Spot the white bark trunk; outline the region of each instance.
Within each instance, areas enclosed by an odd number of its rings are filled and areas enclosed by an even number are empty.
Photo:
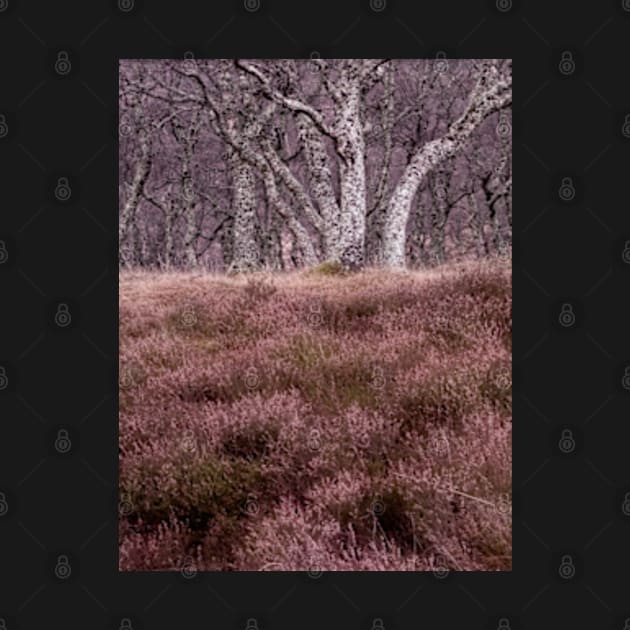
[[[119,241],[120,263],[124,265],[135,264],[138,259],[138,253],[135,248],[132,228],[135,218],[136,211],[144,189],[145,184],[149,176],[152,164],[151,145],[149,132],[142,127],[138,133],[138,137],[140,145],[140,157],[136,165],[136,169],[127,200],[119,217]]]
[[[304,148],[310,181],[310,187],[319,207],[323,221],[323,257],[327,259],[337,255],[337,244],[339,240],[339,224],[340,210],[333,187],[328,154],[323,138],[310,119],[305,114],[298,114],[297,119],[298,134]]]
[[[382,109],[382,135],[383,153],[381,166],[371,207],[366,216],[367,225],[366,248],[370,253],[370,263],[379,263],[382,258],[382,240],[383,222],[385,214],[384,201],[388,186],[391,164],[393,144],[392,132],[394,121],[394,69],[392,65],[386,71],[385,76]]]
[[[307,231],[297,219],[292,211],[288,209],[281,198],[277,189],[274,172],[268,167],[264,171],[264,183],[269,206],[272,211],[277,213],[284,221],[292,235],[295,243],[301,253],[305,263],[309,265],[314,265],[317,261],[317,256],[313,247],[311,239]]]
[[[259,263],[258,248],[256,238],[256,206],[255,181],[252,166],[231,151],[229,158],[232,173],[234,222],[233,227],[233,256],[230,267],[231,272],[251,271],[257,268]]]
[[[337,259],[347,268],[358,268],[364,264],[366,196],[364,154],[365,146],[360,115],[361,93],[361,83],[367,71],[372,67],[372,63],[358,60],[345,60],[338,87],[334,88],[332,96],[337,106],[335,121],[332,126],[327,123],[322,112],[295,97],[287,97],[273,87],[268,76],[252,64],[238,60],[237,65],[258,79],[269,98],[295,112],[309,117],[313,123],[321,133],[333,139],[336,150],[341,159],[340,174],[341,201],[340,206],[339,239],[331,246],[333,259]],[[303,199],[305,212],[311,212],[310,203]],[[321,223],[312,218],[315,226],[321,231]],[[333,233],[337,233],[337,225],[330,228]],[[273,165],[274,169],[280,165]]]
[[[182,196],[183,212],[186,224],[186,228],[184,238],[184,250],[185,264],[190,268],[195,268],[197,264],[196,242],[198,237],[198,232],[194,186],[192,178],[192,164],[194,148],[196,143],[199,120],[198,114],[195,114],[187,134],[183,139],[184,149],[184,158],[182,162]]]
[[[362,267],[365,261],[364,251],[365,245],[366,200],[365,146],[360,110],[361,100],[360,67],[357,63],[349,62],[342,82],[342,92],[344,99],[336,129],[339,147],[342,157],[340,169],[341,209],[339,240],[337,251],[339,259],[345,268],[354,269]]]
[[[406,167],[390,199],[387,210],[384,231],[383,261],[385,265],[394,268],[403,268],[405,264],[405,254],[404,250],[407,220],[409,216],[412,200],[421,182],[436,165],[456,153],[485,117],[491,113],[511,103],[511,77],[499,77],[497,69],[486,61],[481,70],[479,78],[471,94],[469,104],[465,111],[450,127],[448,131],[443,137],[430,141],[417,150]]]
[[[175,205],[172,200],[165,203],[165,228],[164,263],[167,268],[171,268],[177,264],[177,258],[175,244],[175,224],[177,217],[177,213]]]

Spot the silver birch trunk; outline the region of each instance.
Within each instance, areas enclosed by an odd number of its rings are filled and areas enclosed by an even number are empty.
[[[149,132],[142,127],[138,132],[138,136],[140,147],[140,156],[136,166],[133,180],[129,191],[129,195],[119,218],[119,241],[120,263],[124,265],[135,264],[138,260],[138,253],[135,246],[135,240],[132,228],[135,220],[136,211],[152,166],[151,144]]]
[[[366,190],[365,155],[365,143],[360,113],[361,97],[361,68],[356,62],[350,62],[343,77],[342,92],[343,97],[337,129],[338,144],[342,159],[340,167],[341,213],[338,253],[339,259],[345,269],[357,269],[363,267],[365,260]]]
[[[184,253],[185,265],[189,268],[195,268],[197,264],[197,258],[196,243],[199,233],[197,224],[195,195],[191,169],[194,149],[197,139],[197,132],[199,124],[199,115],[195,114],[187,134],[184,140],[184,158],[182,162],[182,199],[183,211],[186,227],[184,237]]]
[[[297,114],[297,121],[298,136],[304,148],[309,175],[310,187],[319,207],[323,223],[322,229],[323,253],[324,259],[334,258],[338,256],[339,228],[340,209],[334,191],[327,150],[323,138],[310,119],[305,114]]]
[[[255,180],[252,166],[234,152],[229,151],[229,161],[231,169],[233,185],[232,204],[234,213],[233,232],[233,246],[232,259],[230,267],[230,272],[241,272],[254,270],[258,267],[259,261],[258,245],[256,239],[256,207]]]
[[[165,244],[164,259],[166,267],[169,268],[176,266],[178,264],[176,251],[175,238],[175,224],[177,217],[177,211],[176,206],[172,199],[165,204]]]
[[[334,256],[346,268],[353,269],[361,267],[364,262],[366,199],[366,183],[364,158],[365,144],[360,114],[361,96],[361,84],[374,62],[357,60],[345,60],[338,86],[332,86],[332,97],[336,105],[333,125],[328,125],[322,112],[296,98],[288,97],[273,88],[268,76],[255,66],[246,62],[237,60],[237,65],[258,79],[269,98],[295,112],[306,114],[319,130],[334,141],[336,151],[340,158],[340,206],[339,239],[333,246]],[[305,198],[304,211],[311,210]],[[314,225],[319,228],[318,221],[313,221]],[[334,225],[333,232],[337,231]]]
[[[511,103],[511,77],[499,77],[497,68],[485,61],[477,82],[471,93],[468,106],[464,112],[450,127],[445,135],[429,142],[418,148],[405,169],[391,197],[387,208],[384,231],[383,261],[386,266],[394,268],[405,268],[405,242],[406,228],[412,201],[422,181],[434,167],[458,151],[486,116]]]
[[[296,247],[301,253],[302,258],[307,265],[314,265],[317,261],[317,256],[313,247],[311,238],[304,226],[299,222],[292,210],[288,209],[281,198],[277,189],[274,172],[268,167],[264,169],[264,180],[265,190],[269,206],[272,212],[277,213],[284,221],[293,238]]]

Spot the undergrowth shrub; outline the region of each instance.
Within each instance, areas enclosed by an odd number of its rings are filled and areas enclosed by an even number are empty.
[[[200,570],[429,570],[445,566],[454,570],[503,570],[511,568],[511,279],[509,267],[497,262],[491,265],[470,263],[426,272],[392,273],[374,270],[349,275],[328,262],[304,273],[223,277],[157,274],[120,276],[120,491],[129,507],[119,517],[121,570],[175,570],[190,561]]]
[[[336,261],[325,261],[311,268],[308,273],[317,275],[328,276],[334,276],[343,275],[344,271],[341,263]]]

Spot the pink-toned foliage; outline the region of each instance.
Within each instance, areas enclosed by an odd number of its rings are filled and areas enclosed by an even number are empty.
[[[162,570],[193,566],[198,570],[507,570],[511,568],[511,273],[508,259],[453,264],[430,271],[392,272],[369,270],[353,275],[306,272],[228,277],[208,274],[123,272],[120,277],[120,494],[120,570]]]

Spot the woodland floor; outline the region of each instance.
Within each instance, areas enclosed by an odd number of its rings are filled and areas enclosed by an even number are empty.
[[[511,472],[512,401],[511,378],[512,319],[511,267],[508,259],[454,265],[427,271],[395,273],[372,270],[349,276],[314,272],[228,277],[209,274],[126,272],[120,274],[120,570],[127,570],[458,570],[510,570],[512,553]]]

